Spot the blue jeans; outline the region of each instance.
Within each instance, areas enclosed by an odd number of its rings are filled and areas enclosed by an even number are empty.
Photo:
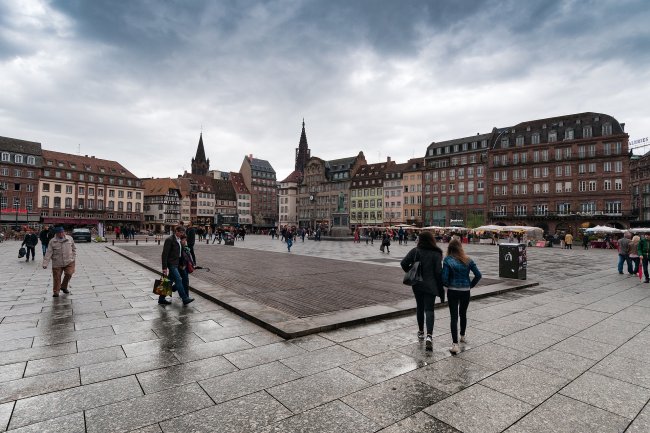
[[[189,298],[188,294],[189,284],[189,277],[186,269],[180,269],[175,266],[169,266],[168,271],[168,276],[170,280],[174,283],[177,291],[182,300],[185,301]],[[158,301],[165,300],[165,296],[160,296]]]
[[[623,263],[626,262],[627,266],[627,270],[629,274],[633,273],[632,263],[630,259],[628,254],[619,254],[618,271],[619,273],[623,273]]]
[[[48,244],[42,244],[42,250],[43,256],[45,255],[48,247]]]
[[[293,243],[293,241],[291,237],[288,237],[286,241],[287,242],[288,250],[289,252],[290,250],[290,249]]]

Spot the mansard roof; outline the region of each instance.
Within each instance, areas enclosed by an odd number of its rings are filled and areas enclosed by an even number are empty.
[[[483,140],[490,140],[492,136],[492,132],[487,133],[479,133],[475,135],[466,137],[453,139],[439,142],[432,142],[427,148],[426,157],[429,153],[430,149],[444,148],[458,144],[477,142],[479,143]]]
[[[7,137],[0,136],[0,150],[11,152],[29,155],[40,156],[42,155],[41,143],[29,141]]]
[[[144,196],[156,196],[167,195],[170,189],[179,190],[180,195],[180,190],[177,184],[170,178],[151,178],[149,179],[142,179],[142,183],[144,188]]]
[[[249,161],[251,168],[255,170],[267,172],[271,172],[271,173],[275,174],[275,171],[269,162],[265,160],[249,157],[247,157]]]
[[[120,176],[139,180],[136,176],[129,171],[116,161],[101,159],[94,156],[84,156],[65,153],[52,151],[43,149],[42,154],[45,169],[51,167],[55,169],[59,168],[107,176]]]
[[[244,179],[241,173],[234,172],[230,172],[230,180],[236,193],[245,194],[250,194],[250,192],[245,184]]]

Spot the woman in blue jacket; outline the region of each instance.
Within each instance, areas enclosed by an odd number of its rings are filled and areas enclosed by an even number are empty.
[[[460,315],[460,342],[465,342],[465,334],[467,322],[466,315],[470,299],[470,289],[476,286],[482,276],[473,260],[466,255],[459,240],[451,240],[448,246],[447,254],[443,262],[442,278],[444,286],[448,287],[447,295],[451,318],[451,331],[453,344],[449,351],[454,355],[460,351],[458,344],[458,319]],[[470,271],[474,274],[473,279],[470,281],[469,275]]]

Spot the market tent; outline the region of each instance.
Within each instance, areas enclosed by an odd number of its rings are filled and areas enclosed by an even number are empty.
[[[585,229],[586,234],[587,233],[620,233],[618,234],[623,233],[623,230],[618,229],[613,227],[605,226],[597,226],[589,228]]]
[[[474,231],[478,232],[483,231],[499,232],[503,231],[503,230],[505,226],[493,225],[484,225],[486,226],[481,226],[474,229]]]
[[[633,233],[650,233],[650,228],[632,228],[628,230]]]
[[[439,226],[425,226],[427,227],[423,227],[422,230],[445,230],[445,227]]]

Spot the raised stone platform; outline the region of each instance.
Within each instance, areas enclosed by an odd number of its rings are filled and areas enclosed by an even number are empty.
[[[204,267],[191,274],[190,285],[192,290],[247,319],[284,338],[288,339],[333,329],[348,325],[404,315],[414,314],[415,302],[410,288],[401,284],[403,274],[400,268],[388,266],[241,248],[229,248],[196,244],[195,249],[199,264]],[[131,245],[112,246],[107,248],[155,272],[161,271],[159,262],[162,246],[148,244],[139,246]],[[538,285],[534,281],[512,280],[484,277],[480,284],[472,290],[472,298],[475,299]],[[397,260],[387,255],[381,260],[393,262]],[[447,305],[438,303],[437,308]]]

